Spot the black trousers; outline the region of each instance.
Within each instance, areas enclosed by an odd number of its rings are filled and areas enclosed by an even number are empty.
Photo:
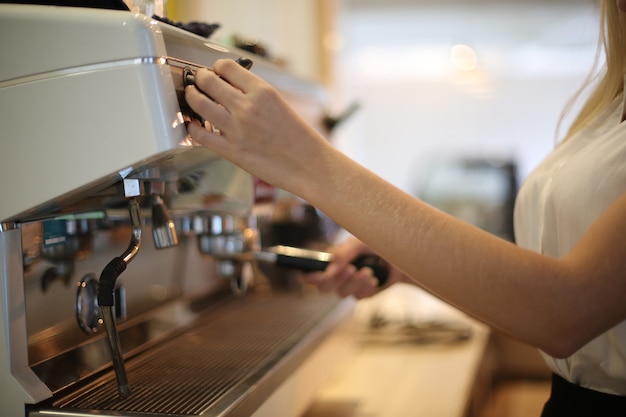
[[[544,407],[541,417],[622,417],[626,416],[626,397],[608,394],[596,391],[578,386],[569,382],[554,373],[552,379],[551,395]]]

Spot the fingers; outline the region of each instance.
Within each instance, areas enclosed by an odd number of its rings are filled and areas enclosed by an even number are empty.
[[[236,91],[213,73],[205,69],[198,71],[196,75],[196,86],[188,86],[185,90],[185,98],[190,107],[207,120],[222,129],[228,127],[230,118],[228,110],[220,102],[220,98],[230,94],[229,89],[236,93]],[[210,91],[211,96],[205,92]]]
[[[254,88],[258,80],[256,76],[252,73],[233,60],[225,59],[221,59],[214,62],[213,70],[218,76],[228,82],[232,86],[244,93],[247,93]]]
[[[207,147],[223,154],[227,153],[227,149],[222,149],[223,147],[224,138],[219,134],[207,129],[197,120],[193,120],[187,127],[188,133],[190,134],[194,141],[201,145],[207,146]]]
[[[330,292],[335,291],[339,284],[350,278],[351,275],[355,273],[356,268],[353,266],[349,266],[345,268],[339,268],[339,266],[335,264],[331,264],[324,272],[314,272],[305,274],[303,278],[305,282],[313,285],[323,292]]]
[[[371,268],[363,268],[354,273],[351,278],[338,285],[337,292],[341,297],[346,297],[351,295],[358,299],[368,297],[378,292],[378,280],[374,277]]]
[[[368,297],[378,293],[381,289],[378,280],[374,275],[372,269],[366,267],[358,270],[351,262],[360,255],[373,252],[366,245],[356,238],[351,238],[338,245],[334,246],[331,250],[333,257],[333,262],[328,266],[324,272],[318,273],[312,273],[304,275],[304,281],[315,286],[323,292],[336,292],[339,296],[344,297],[353,296],[358,299]]]
[[[215,62],[214,66],[212,71],[208,69],[204,68],[198,70],[195,75],[195,83],[198,89],[208,97],[217,103],[228,109],[240,102],[244,94],[254,89],[255,85],[259,82],[258,78],[233,60],[228,60],[222,59]]]
[[[315,286],[321,291],[326,293],[335,292],[342,297],[354,296],[355,298],[359,299],[371,296],[379,292],[378,282],[370,268],[364,268],[357,270],[353,265],[349,264],[345,267],[335,263],[329,266],[325,272],[306,274],[303,279],[307,283]]]
[[[353,275],[355,271],[351,268],[347,268],[341,274],[333,279],[326,279],[320,284],[318,288],[323,292],[329,293],[330,292],[335,292],[339,293],[338,289],[345,285],[349,281]],[[343,295],[339,294],[344,297],[350,294]]]
[[[249,109],[251,100],[254,100],[253,95],[247,96],[243,90],[250,91],[257,91],[264,85],[261,79],[251,73],[233,60],[223,60],[216,61],[212,71],[205,68],[200,69],[194,74],[195,86],[188,86],[185,90],[185,99],[191,108],[209,122],[224,135],[235,132],[237,126],[241,126],[237,119],[250,113],[244,110]]]

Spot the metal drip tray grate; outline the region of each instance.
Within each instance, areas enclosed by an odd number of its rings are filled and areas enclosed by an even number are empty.
[[[162,344],[130,360],[126,364],[132,394],[126,399],[119,399],[113,373],[79,392],[74,392],[54,401],[51,408],[63,412],[97,410],[99,415],[164,415],[173,416],[208,415],[226,415],[227,410],[235,408],[250,395],[251,389],[288,354],[337,306],[338,300],[334,297],[289,295],[261,299],[253,296],[231,299],[212,309],[202,316],[193,327]]]

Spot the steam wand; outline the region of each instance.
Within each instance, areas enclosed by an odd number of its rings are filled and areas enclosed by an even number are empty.
[[[119,257],[114,258],[104,269],[101,274],[98,284],[98,304],[101,310],[103,321],[105,326],[118,387],[118,393],[121,398],[127,398],[130,394],[130,389],[124,364],[119,336],[117,332],[115,320],[114,297],[115,282],[119,275],[125,270],[127,265],[135,256],[140,248],[142,232],[138,198],[133,198],[129,200],[129,211],[132,230],[131,241],[126,251]]]

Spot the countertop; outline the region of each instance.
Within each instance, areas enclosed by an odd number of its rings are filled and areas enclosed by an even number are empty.
[[[472,415],[472,397],[480,376],[480,370],[487,346],[489,331],[487,327],[469,318],[460,318],[461,322],[471,328],[472,334],[467,340],[451,343],[357,343],[353,356],[345,362],[336,374],[321,387],[315,399],[302,417],[402,417],[406,416],[447,417],[459,417]]]

